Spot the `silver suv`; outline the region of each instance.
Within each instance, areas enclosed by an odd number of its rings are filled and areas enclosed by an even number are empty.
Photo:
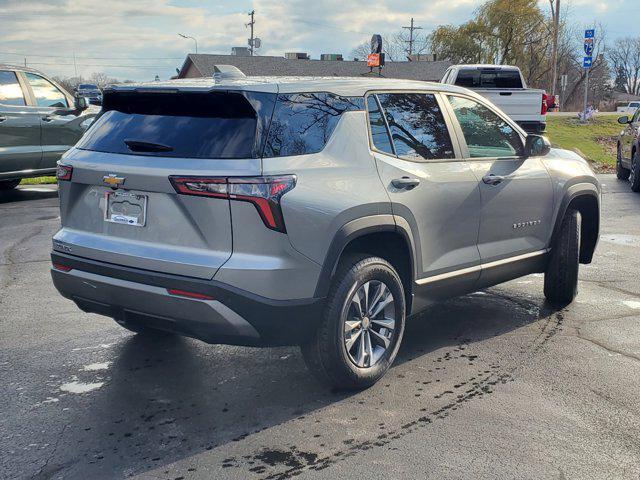
[[[381,378],[397,356],[407,317],[419,313],[434,301],[470,292],[536,272],[545,272],[544,294],[551,302],[566,304],[577,294],[578,264],[591,262],[599,233],[600,185],[586,161],[571,152],[551,149],[544,138],[526,134],[509,118],[477,94],[456,86],[374,78],[219,78],[120,86],[105,91],[102,112],[78,144],[65,155],[58,167],[62,228],[53,238],[52,275],[56,288],[85,311],[110,316],[124,327],[138,333],[173,332],[214,343],[253,345],[300,345],[308,366],[332,386],[363,389]]]

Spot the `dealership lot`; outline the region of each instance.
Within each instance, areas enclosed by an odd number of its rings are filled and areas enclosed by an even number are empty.
[[[187,338],[159,337],[153,340],[137,338],[107,318],[82,313],[73,303],[58,296],[49,279],[50,238],[59,226],[56,191],[50,186],[23,187],[0,198],[0,379],[0,433],[0,478],[234,478],[462,478],[637,478],[640,474],[640,256],[640,197],[612,176],[604,175],[601,239],[593,265],[582,266],[580,292],[576,302],[560,312],[544,304],[541,275],[533,275],[435,306],[409,324],[397,363],[380,383],[360,393],[328,392],[309,375],[296,348],[260,349],[209,345]]]

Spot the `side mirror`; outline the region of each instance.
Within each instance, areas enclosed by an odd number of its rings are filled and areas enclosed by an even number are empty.
[[[551,145],[549,141],[543,136],[530,134],[526,137],[525,150],[525,157],[536,157],[545,156],[549,153],[551,149]]]
[[[625,125],[630,123],[630,120],[628,116],[626,115],[618,118],[618,120],[617,120],[619,124]]]
[[[85,97],[79,96],[75,96],[74,99],[74,104],[75,110],[80,111],[86,110],[88,107],[87,99]]]

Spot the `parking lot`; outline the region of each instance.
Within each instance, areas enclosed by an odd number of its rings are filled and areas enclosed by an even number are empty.
[[[611,175],[602,175],[604,193],[600,242],[593,265],[581,266],[579,295],[575,303],[558,312],[544,303],[541,275],[533,275],[435,306],[409,323],[397,362],[384,379],[368,390],[357,393],[330,392],[309,375],[296,348],[259,349],[211,345],[180,337],[138,338],[107,318],[85,313],[56,293],[49,276],[50,238],[59,226],[55,186],[25,186],[0,198],[0,353],[0,478],[155,478],[168,479],[401,478],[540,478],[569,479],[636,478],[640,476],[640,233],[640,197]]]

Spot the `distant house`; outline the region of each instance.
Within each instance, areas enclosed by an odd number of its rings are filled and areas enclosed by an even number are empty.
[[[289,54],[288,57],[199,54],[188,54],[176,78],[191,78],[212,76],[214,65],[232,65],[238,68],[247,76],[325,76],[356,77],[369,75],[370,70],[365,61],[319,60],[312,60],[302,54]],[[452,62],[446,61],[419,61],[387,62],[382,71],[382,77],[426,81],[439,81]],[[328,55],[324,58],[336,58]],[[377,68],[373,74],[377,74]]]

